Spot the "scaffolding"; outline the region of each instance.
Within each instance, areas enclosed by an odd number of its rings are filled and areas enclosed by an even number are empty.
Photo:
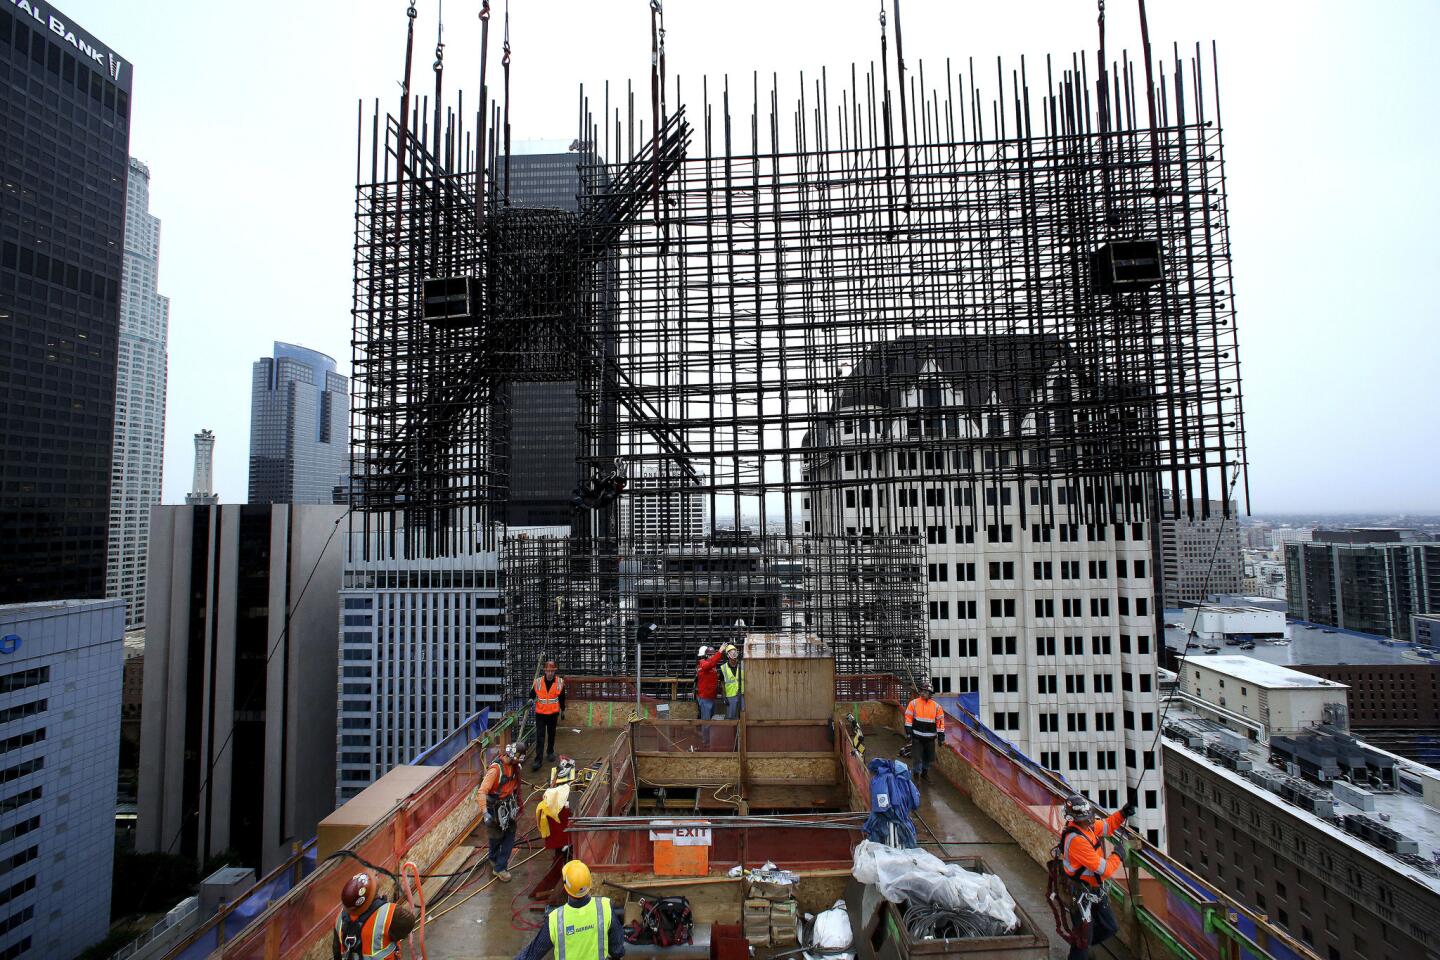
[[[1035,503],[1045,524],[1142,524],[1157,514],[1163,487],[1191,517],[1248,497],[1220,115],[1213,50],[1116,58],[1093,54],[993,69],[907,67],[896,18],[893,54],[882,14],[880,59],[866,70],[800,75],[787,110],[778,79],[702,80],[697,92],[666,76],[660,4],[653,4],[651,109],[637,111],[635,92],[579,97],[574,145],[579,213],[509,206],[508,42],[503,103],[491,103],[482,65],[482,109],[442,108],[442,58],[437,50],[434,100],[410,94],[410,44],[399,119],[374,106],[357,160],[353,522],[374,542],[402,542],[409,557],[491,549],[504,555],[511,668],[528,676],[543,651],[563,655],[570,672],[610,672],[630,655],[650,601],[658,606],[656,664],[688,664],[698,643],[723,638],[738,618],[777,616],[782,627],[821,631],[854,671],[923,669],[924,619],[908,612],[918,602],[923,529],[1036,523]],[[578,476],[629,490],[596,503],[578,497],[568,537],[506,536],[509,384],[519,379],[577,383]],[[652,529],[685,531],[672,542],[649,542],[621,517],[651,500]],[[896,596],[870,619],[866,590],[879,583]],[[703,537],[673,512],[703,503]],[[725,564],[750,548],[762,559],[748,573]],[[707,595],[722,613],[707,619],[688,607]],[[780,572],[794,562],[803,572],[793,592]],[[666,619],[678,595],[684,630]]]

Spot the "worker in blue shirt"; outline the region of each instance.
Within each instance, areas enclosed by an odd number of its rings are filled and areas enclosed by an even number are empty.
[[[568,898],[566,904],[553,909],[532,940],[515,960],[540,960],[553,950],[556,960],[619,960],[625,953],[622,918],[608,897],[591,897],[592,876],[587,864],[573,859],[562,868],[563,885]]]

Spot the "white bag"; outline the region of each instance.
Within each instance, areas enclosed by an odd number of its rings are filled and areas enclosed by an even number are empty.
[[[969,871],[955,864],[948,864],[928,852],[918,849],[898,849],[866,840],[855,849],[852,874],[858,882],[876,886],[883,897],[893,903],[909,902],[953,909],[967,908],[1005,923],[1008,929],[1015,929],[1019,924],[1014,901],[999,876]]]
[[[813,945],[816,950],[828,952],[849,950],[853,937],[849,914],[844,900],[837,900],[831,909],[825,910],[816,916],[813,931]]]

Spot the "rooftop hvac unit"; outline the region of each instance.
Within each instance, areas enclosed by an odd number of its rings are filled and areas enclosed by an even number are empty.
[[[1211,742],[1206,745],[1205,752],[1207,756],[1228,769],[1239,772],[1245,772],[1253,769],[1253,762],[1241,752],[1217,742]]]
[[[1370,792],[1341,780],[1337,780],[1331,784],[1335,799],[1366,812],[1373,812],[1375,808],[1375,798]]]
[[[1229,748],[1242,753],[1248,749],[1250,742],[1248,737],[1230,730],[1222,730],[1217,735],[1220,743]]]
[[[1352,814],[1342,818],[1344,829],[1352,835],[1386,851],[1398,855],[1419,855],[1418,842],[1375,820],[1362,814]]]

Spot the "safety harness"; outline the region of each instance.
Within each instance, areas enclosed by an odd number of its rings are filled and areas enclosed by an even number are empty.
[[[384,944],[389,911],[394,906],[383,900],[376,900],[360,916],[352,918],[346,910],[342,908],[337,923],[337,935],[340,942],[343,960],[384,960],[397,952],[398,944]],[[388,908],[385,915],[377,917],[372,927],[370,942],[365,944],[364,931],[366,922],[379,911]]]
[[[1070,945],[1077,948],[1089,944],[1093,906],[1104,898],[1103,884],[1093,887],[1083,882],[1084,868],[1073,872],[1067,869],[1067,847],[1072,837],[1085,835],[1074,823],[1067,823],[1051,853],[1047,866],[1047,899],[1054,917],[1057,933]],[[1078,912],[1079,923],[1073,919]]]

